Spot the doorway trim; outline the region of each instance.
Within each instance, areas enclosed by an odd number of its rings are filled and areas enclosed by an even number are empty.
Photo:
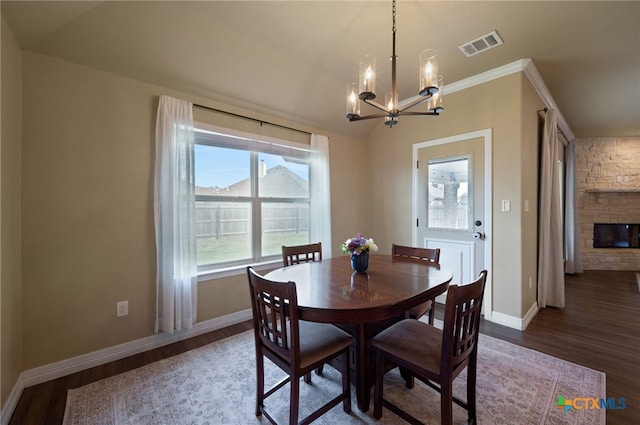
[[[492,296],[492,225],[493,218],[492,213],[492,128],[485,129],[427,141],[417,143],[413,145],[412,154],[413,164],[417,164],[419,157],[419,150],[425,148],[445,144],[458,142],[471,139],[482,138],[484,147],[484,192],[485,196],[484,205],[484,226],[485,236],[484,241],[485,245],[484,250],[484,266],[489,272],[487,278],[483,303],[484,316],[485,320],[491,321],[493,313]],[[418,169],[414,165],[412,175],[412,223],[417,223],[418,215]],[[417,226],[413,226],[412,231],[412,242],[414,246],[418,246],[418,231]]]

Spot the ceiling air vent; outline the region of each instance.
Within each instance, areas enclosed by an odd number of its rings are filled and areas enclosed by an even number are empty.
[[[468,57],[473,56],[481,52],[503,44],[503,42],[496,31],[492,31],[492,32],[474,40],[465,44],[459,46],[459,49]]]

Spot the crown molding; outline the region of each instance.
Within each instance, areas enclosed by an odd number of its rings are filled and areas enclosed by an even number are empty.
[[[524,71],[527,65],[527,61],[532,61],[529,59],[522,59],[484,72],[452,83],[445,86],[443,91],[445,95],[473,87],[477,85],[501,78],[505,76]]]
[[[555,102],[542,78],[537,69],[532,59],[523,59],[527,62],[523,71],[534,88],[545,104],[548,109],[554,109],[557,114],[557,126],[570,143],[575,137],[568,124]]]
[[[521,59],[502,66],[446,85],[443,91],[445,96],[452,93],[466,89],[519,72],[523,72],[534,88],[537,93],[543,101],[547,108],[556,110],[558,127],[570,143],[575,137],[557,106],[547,87],[537,69],[532,59]]]

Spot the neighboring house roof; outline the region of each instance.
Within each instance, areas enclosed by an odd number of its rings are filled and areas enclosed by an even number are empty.
[[[276,197],[290,197],[305,198],[309,197],[308,181],[294,173],[284,166],[278,165],[267,170],[264,176],[260,177],[259,184],[261,189],[261,193]],[[250,179],[247,178],[223,188],[217,187],[204,187],[196,186],[196,195],[210,195],[237,196],[246,196],[250,191]]]

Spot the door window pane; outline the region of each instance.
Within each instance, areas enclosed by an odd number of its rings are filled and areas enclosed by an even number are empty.
[[[434,161],[428,162],[428,228],[469,230],[469,218],[471,209],[469,191],[469,165],[471,160],[467,157],[454,159]]]

